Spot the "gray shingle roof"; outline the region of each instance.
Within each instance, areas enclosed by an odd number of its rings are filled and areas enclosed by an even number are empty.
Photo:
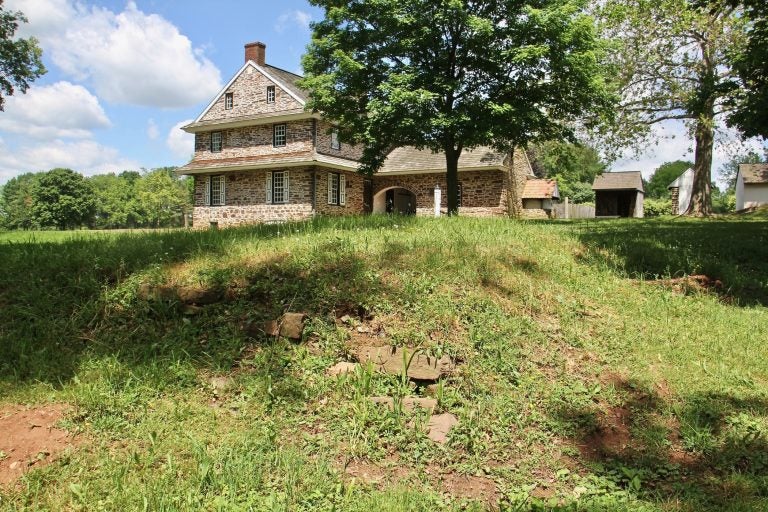
[[[393,172],[437,170],[445,171],[446,167],[445,154],[441,152],[435,153],[427,149],[419,150],[413,147],[402,147],[394,150],[388,155],[382,167],[377,173],[382,174]],[[506,155],[487,147],[480,147],[470,151],[463,151],[459,159],[459,169],[466,168],[500,167],[504,165]]]
[[[308,95],[306,91],[298,87],[296,82],[304,77],[290,72],[267,64],[265,64],[264,69],[274,77],[280,81],[282,86],[286,87],[291,92],[300,98],[304,101],[307,101]]]
[[[768,183],[768,164],[762,163],[757,163],[753,164],[739,164],[739,171],[743,178],[745,184],[763,184]]]
[[[644,193],[641,171],[629,171],[627,172],[606,172],[596,177],[592,186],[592,190],[637,190]]]

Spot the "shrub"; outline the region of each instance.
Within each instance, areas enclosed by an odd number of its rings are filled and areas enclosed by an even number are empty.
[[[646,198],[644,202],[644,215],[647,217],[656,217],[664,215],[672,215],[672,204],[670,199],[656,199]]]

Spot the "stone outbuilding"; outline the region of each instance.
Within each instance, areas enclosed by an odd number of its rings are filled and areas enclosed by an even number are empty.
[[[551,218],[554,204],[560,199],[558,186],[556,180],[542,179],[527,179],[522,197],[523,215],[526,218]]]
[[[760,206],[768,205],[768,164],[764,163],[756,163],[752,164],[740,164],[736,180],[735,195],[736,193],[736,203],[735,207],[737,211]]]
[[[592,189],[595,193],[595,217],[633,217],[640,218],[644,217],[643,208],[644,191],[641,171],[629,171],[627,172],[607,172],[597,176],[594,181]]]

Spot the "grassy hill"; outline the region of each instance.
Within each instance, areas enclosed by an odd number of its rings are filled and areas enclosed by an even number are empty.
[[[0,491],[0,508],[63,510],[486,510],[764,510],[768,509],[768,222],[756,216],[716,220],[644,220],[527,223],[498,220],[367,217],[216,231],[121,234],[0,234],[0,406],[69,404],[63,427],[79,433],[80,446]],[[335,362],[352,360],[356,347],[373,342],[407,347],[432,356],[449,355],[458,365],[435,386],[362,367],[338,379],[325,373]],[[446,444],[433,443],[425,433],[427,414],[383,407],[369,400],[374,395],[436,397],[438,412],[450,412],[459,419]],[[253,328],[289,310],[309,314],[302,342],[277,339]],[[175,289],[218,292],[211,305],[188,307],[173,299]]]

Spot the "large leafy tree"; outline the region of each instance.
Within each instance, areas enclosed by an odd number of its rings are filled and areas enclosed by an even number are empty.
[[[611,131],[622,140],[633,140],[638,147],[645,147],[653,125],[670,120],[684,120],[687,124],[695,140],[694,185],[688,214],[707,215],[711,212],[711,170],[715,131],[722,124],[722,120],[738,102],[743,83],[733,68],[730,57],[744,48],[749,20],[734,8],[719,0],[707,6],[698,6],[687,0],[609,0],[603,5],[602,16],[607,35],[619,44],[610,55],[623,100],[619,107],[618,123]]]
[[[179,180],[173,172],[175,168],[171,167],[153,169],[136,182],[136,199],[142,211],[143,216],[149,226],[154,227],[168,226],[180,223],[190,206],[188,187],[185,180]]]
[[[734,109],[728,119],[729,124],[737,127],[747,136],[759,136],[768,138],[768,71],[768,3],[764,0],[731,0],[731,5],[743,7],[747,21],[747,42],[746,46],[734,49],[731,55],[734,68],[744,85],[740,101],[735,102]]]
[[[654,171],[645,187],[645,193],[646,197],[657,199],[666,198],[670,196],[668,186],[684,172],[695,165],[691,161],[677,160],[670,162],[666,162],[662,164]]]
[[[532,141],[566,137],[572,133],[573,121],[585,111],[599,109],[609,104],[611,97],[601,76],[600,49],[592,18],[584,14],[582,0],[379,0],[368,2],[352,0],[310,0],[312,4],[326,9],[324,20],[313,24],[313,38],[303,62],[306,75],[303,85],[312,92],[308,107],[339,123],[343,140],[364,144],[361,172],[372,173],[380,167],[391,148],[409,145],[446,154],[448,214],[457,213],[457,167],[461,152],[486,144],[512,154],[515,147],[525,147]],[[516,211],[510,200],[510,214]]]
[[[70,169],[57,168],[41,174],[37,180],[32,192],[32,216],[36,224],[41,227],[54,227],[62,230],[75,228],[90,223],[96,205],[92,186],[82,175]]]
[[[11,179],[3,186],[2,193],[3,214],[2,219],[2,227],[9,229],[31,229],[37,226],[32,214],[33,192],[40,175],[33,173],[25,173]]]
[[[10,12],[3,9],[3,0],[0,0],[0,112],[4,106],[4,97],[12,95],[17,87],[23,94],[28,88],[30,83],[46,72],[41,60],[42,52],[34,38],[14,38],[14,34],[18,28],[19,24],[27,21],[22,12]]]

